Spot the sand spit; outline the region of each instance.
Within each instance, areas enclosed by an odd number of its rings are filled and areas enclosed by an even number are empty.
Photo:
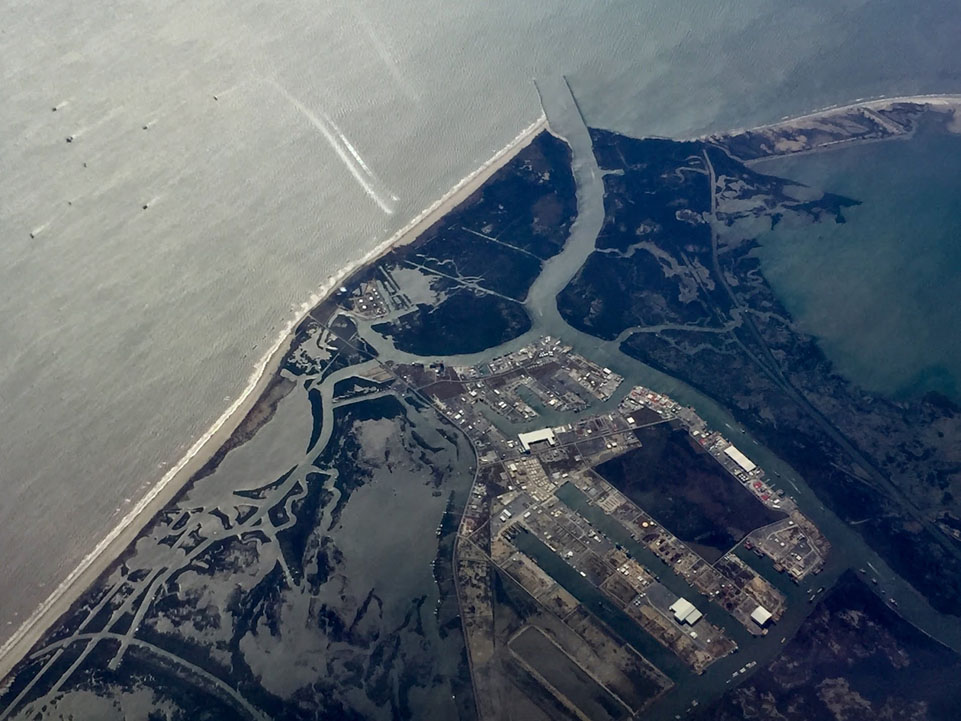
[[[733,129],[721,132],[713,132],[689,138],[685,138],[681,140],[708,140],[720,137],[729,137],[751,132],[755,132],[798,125],[837,115],[841,115],[855,109],[880,110],[887,109],[899,104],[911,104],[921,106],[933,106],[947,110],[952,109],[961,110],[961,95],[949,94],[930,94],[924,95],[885,97],[870,99],[860,99],[849,104],[828,106],[799,116],[786,116],[775,122],[753,127]]]
[[[328,277],[327,282],[302,305],[297,315],[288,322],[274,343],[253,369],[247,386],[235,401],[101,541],[0,647],[0,679],[4,679],[13,668],[85,591],[133,541],[154,516],[169,502],[228,439],[257,402],[276,373],[294,338],[294,330],[313,308],[322,302],[346,279],[358,269],[377,260],[395,247],[411,243],[424,231],[462,202],[547,128],[547,117],[543,115],[519,133],[512,141],[394,234],[362,258]]]

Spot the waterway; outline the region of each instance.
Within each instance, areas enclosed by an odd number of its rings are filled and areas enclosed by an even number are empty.
[[[474,474],[474,457],[466,436],[444,433],[434,410],[382,392],[334,401],[333,389],[339,381],[371,369],[372,361],[335,371],[311,387],[320,393],[321,419],[301,382],[278,405],[275,415],[252,439],[227,455],[214,472],[191,486],[162,522],[142,535],[125,560],[126,567],[144,571],[136,582],[114,569],[103,582],[106,599],[126,582],[139,586],[128,599],[111,601],[103,629],[92,633],[83,627],[69,644],[80,656],[71,670],[53,659],[30,679],[41,689],[58,682],[30,708],[17,708],[33,688],[0,702],[0,719],[33,717],[38,707],[55,717],[114,718],[110,705],[122,706],[124,717],[145,718],[165,703],[160,697],[182,698],[181,693],[210,676],[198,656],[240,633],[238,653],[264,690],[292,704],[295,694],[308,694],[320,676],[333,688],[328,703],[342,702],[369,718],[392,718],[391,700],[401,698],[415,718],[455,718],[472,704],[462,635],[442,627],[456,628],[459,614],[451,576],[452,540]],[[183,679],[161,681],[157,695],[132,693],[106,682],[93,693],[71,687],[83,670],[80,663],[103,665],[93,653],[99,642],[121,638],[128,627],[137,631],[133,647],[151,638],[150,654],[171,660],[187,674]],[[225,622],[226,636],[199,638],[164,607],[162,586],[175,577],[186,610],[203,594],[207,611]],[[271,633],[248,630],[228,596],[241,589],[252,597],[269,586],[269,596],[282,598],[270,615]],[[261,544],[238,566],[217,550],[219,543],[236,535],[247,538],[260,534]],[[329,497],[319,510],[307,503],[296,510],[291,499],[318,490],[321,482]],[[240,702],[251,718],[268,718],[249,688]],[[380,691],[348,669],[358,666],[385,677]],[[191,546],[170,541],[178,529],[197,528],[199,542]],[[238,685],[235,669],[217,671],[220,690]],[[304,546],[293,540],[282,551],[280,535],[293,525]],[[304,452],[316,422],[322,428],[314,448]],[[169,634],[158,641],[146,631],[157,624]],[[271,509],[286,507],[287,520],[280,521]],[[121,621],[125,612],[137,616],[132,624]],[[211,572],[198,576],[196,561]],[[381,412],[363,414],[373,403]],[[119,677],[131,682],[125,665]]]
[[[536,539],[519,535],[528,550],[577,597],[675,679],[684,680],[649,709],[654,716],[668,718],[687,709],[694,699],[703,704],[730,688],[732,674],[753,659],[761,668],[778,654],[783,642],[791,639],[815,605],[807,602],[811,587],[830,587],[845,570],[865,568],[879,583],[872,587],[884,598],[897,600],[899,613],[922,630],[961,652],[961,619],[939,614],[908,584],[898,577],[856,532],[825,507],[794,470],[756,440],[720,405],[696,390],[621,353],[617,341],[607,342],[572,329],[560,316],[554,300],[592,250],[603,219],[603,177],[595,162],[587,130],[567,87],[561,82],[539,84],[551,130],[571,144],[579,213],[564,251],[546,263],[527,298],[534,324],[528,333],[504,345],[477,354],[431,358],[453,364],[475,365],[521,347],[543,335],[559,337],[581,355],[624,376],[623,390],[639,384],[650,387],[694,408],[713,428],[721,431],[768,473],[770,485],[784,490],[827,537],[833,546],[824,570],[801,586],[791,583],[768,562],[740,549],[739,556],[787,595],[789,608],[766,637],[753,638],[729,616],[705,603],[705,616],[728,632],[740,644],[739,652],[712,665],[701,677],[692,675],[642,633],[625,626],[625,615],[602,597],[599,591]],[[510,423],[494,413],[487,417],[508,434],[613,410],[621,400],[620,392],[607,401],[597,401],[578,415],[553,411],[549,419],[535,419],[526,423]],[[677,594],[695,598],[698,594],[654,556],[639,549],[637,555]],[[390,341],[366,328],[365,335],[384,357],[407,362],[421,362],[425,359],[397,351]],[[604,520],[585,507],[585,513],[599,525]],[[577,505],[577,498],[566,499]]]
[[[300,304],[337,269],[365,254],[490,156],[537,116],[538,105],[530,79],[567,73],[592,124],[635,134],[683,135],[760,123],[861,97],[959,91],[958,12],[942,0],[852,2],[768,0],[574,4],[551,0],[465,4],[422,0],[400,6],[379,0],[291,1],[278,8],[247,0],[214,0],[201,6],[169,0],[123,0],[86,6],[55,0],[42,4],[6,3],[1,8],[0,74],[5,92],[0,114],[0,229],[0,492],[0,549],[4,563],[0,604],[0,638],[31,611],[246,386],[251,369]]]
[[[813,493],[793,471],[744,432],[724,409],[690,387],[621,354],[615,342],[604,342],[570,328],[558,314],[555,299],[592,250],[603,219],[603,180],[594,158],[584,121],[564,81],[554,76],[538,83],[552,130],[571,144],[578,199],[578,217],[565,250],[548,262],[527,297],[534,316],[532,331],[507,344],[478,354],[443,358],[447,363],[475,364],[516,349],[545,334],[562,338],[580,354],[625,376],[624,389],[642,383],[695,408],[708,423],[731,437],[745,453],[770,473],[781,473],[781,479],[770,478],[796,499],[801,509],[823,530],[834,546],[827,567],[815,582],[828,587],[846,568],[868,566],[876,570],[884,595],[896,598],[905,617],[956,648],[961,648],[961,621],[935,613],[915,591],[896,577],[858,535],[823,507]],[[712,666],[702,677],[692,677],[675,659],[638,630],[631,630],[605,609],[602,616],[672,676],[684,682],[659,701],[655,708],[657,714],[672,714],[685,709],[695,697],[703,702],[723,692],[732,673],[752,659],[762,665],[776,655],[783,639],[793,636],[809,611],[805,590],[786,583],[770,566],[748,555],[744,558],[789,595],[789,610],[768,636],[757,640],[731,626],[731,622],[708,609],[711,620],[729,629],[741,645],[739,653]],[[306,405],[289,418],[283,413],[271,425],[289,427],[289,433],[278,427],[261,435],[236,458],[255,454],[263,465],[252,476],[267,472],[269,465],[285,470],[279,460],[296,447],[300,455],[307,430]],[[387,494],[366,500],[359,494],[357,505],[364,517],[345,528],[345,543],[359,560],[366,552],[364,532],[393,489],[381,488]],[[565,574],[563,560],[551,561],[546,555],[542,561],[581,599],[600,608],[597,592],[577,574]],[[425,359],[396,351],[388,340],[373,333],[367,325],[360,328],[386,361],[419,362]],[[325,431],[318,448],[328,443],[332,414],[330,392],[335,375],[324,384]],[[444,511],[440,500],[416,518],[425,522],[414,524],[431,530]],[[620,397],[593,404],[586,414],[614,409]],[[469,462],[465,451],[460,477],[453,485],[465,486]],[[226,463],[223,472],[223,492],[239,477],[231,477]],[[684,588],[664,571],[660,574],[681,594]],[[418,556],[427,559],[431,545],[426,539]],[[658,569],[656,560],[645,559]],[[564,420],[559,414],[552,422]]]

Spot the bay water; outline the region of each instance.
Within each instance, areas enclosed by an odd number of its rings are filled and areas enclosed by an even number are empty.
[[[845,210],[845,224],[823,223],[797,228],[778,227],[762,238],[759,253],[763,271],[801,329],[815,336],[837,371],[871,391],[906,400],[933,390],[961,402],[961,163],[961,136],[933,127],[925,127],[912,139],[856,146],[794,158],[765,161],[756,165],[757,170],[794,179],[812,187],[852,197],[862,204]]]

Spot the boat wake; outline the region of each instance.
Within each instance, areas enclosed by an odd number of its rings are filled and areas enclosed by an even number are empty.
[[[381,184],[363,161],[353,146],[337,128],[326,114],[321,111],[323,119],[319,117],[276,81],[271,79],[270,83],[318,130],[338,156],[358,183],[383,212],[390,215],[395,211],[394,204],[396,197],[389,193],[386,199],[384,193],[376,188]]]

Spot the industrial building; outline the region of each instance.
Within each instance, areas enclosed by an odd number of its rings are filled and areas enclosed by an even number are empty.
[[[669,609],[675,615],[675,620],[679,623],[686,623],[692,626],[704,615],[699,611],[690,602],[683,598],[679,598],[671,605]]]
[[[540,442],[546,441],[552,446],[556,445],[556,439],[554,431],[550,428],[519,434],[518,438],[522,446],[524,451],[529,452],[532,444]]]
[[[726,448],[723,452],[727,455],[740,467],[746,472],[750,473],[752,471],[756,469],[756,465],[749,459],[738,449],[733,445]]]
[[[763,626],[772,618],[772,614],[765,608],[759,605],[751,614],[751,619],[755,621],[759,626]]]

